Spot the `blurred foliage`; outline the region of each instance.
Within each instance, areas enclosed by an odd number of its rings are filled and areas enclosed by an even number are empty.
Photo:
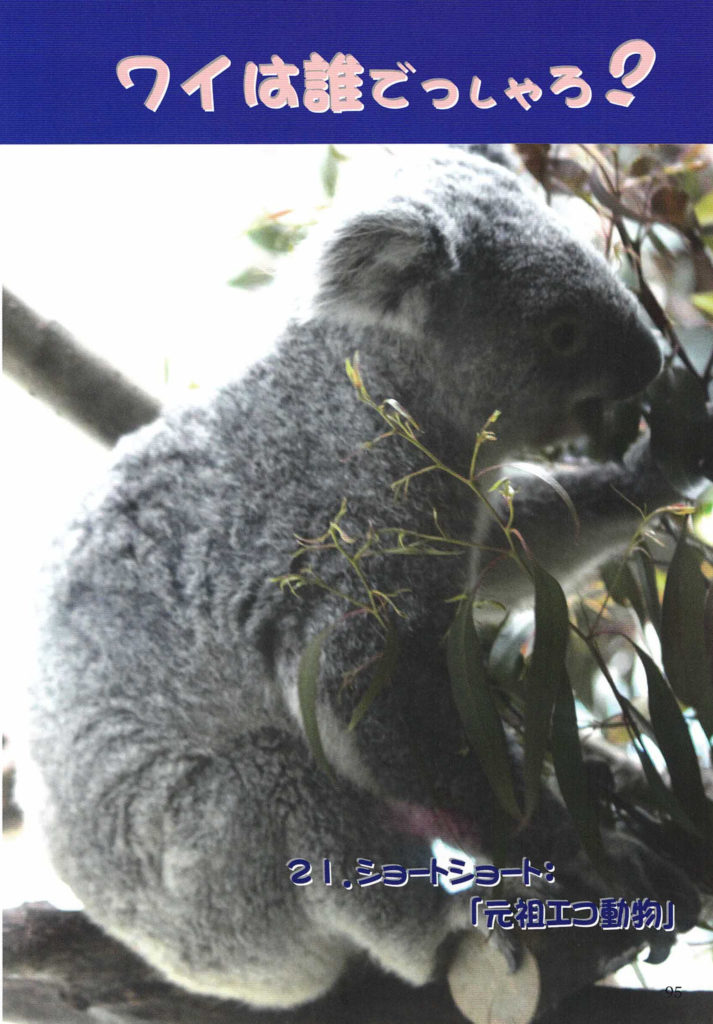
[[[320,210],[316,209],[306,217],[298,215],[292,209],[261,215],[245,232],[245,236],[263,252],[263,263],[250,265],[229,281],[230,286],[252,291],[273,281],[279,258],[291,252],[307,234]],[[329,145],[320,169],[320,179],[325,198],[328,203],[335,195],[338,181],[340,164],[347,159],[335,146]]]

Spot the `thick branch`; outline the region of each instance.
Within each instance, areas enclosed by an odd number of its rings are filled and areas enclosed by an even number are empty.
[[[3,289],[3,336],[4,370],[32,394],[46,402],[57,412],[71,420],[105,444],[112,445],[124,434],[132,431],[156,418],[161,410],[158,401],[133,384],[107,363],[83,347],[59,324],[43,320],[10,292]]]
[[[83,913],[59,911],[47,904],[28,904],[4,913],[5,976],[5,1018],[20,1024],[128,1024],[146,1020],[175,1024],[331,1024],[434,1024],[465,1024],[465,1020],[454,1007],[444,984],[417,988],[410,987],[363,964],[349,979],[320,1001],[291,1011],[257,1011],[235,1002],[191,995],[165,982],[140,959],[92,925]],[[607,1024],[625,1019],[629,1024],[699,1024],[713,1016],[713,993],[684,992],[679,999],[660,992],[591,987],[571,999],[541,1024]]]

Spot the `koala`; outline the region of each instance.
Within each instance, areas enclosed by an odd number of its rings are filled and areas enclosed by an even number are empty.
[[[119,443],[109,475],[72,524],[51,574],[44,618],[41,677],[34,694],[34,751],[47,784],[49,836],[55,864],[96,922],[185,988],[265,1007],[290,1007],[316,999],[363,956],[415,986],[447,976],[455,1001],[472,1021],[528,1022],[574,987],[588,983],[636,955],[641,934],[590,929],[547,933],[528,949],[472,927],[467,902],[420,878],[398,888],[354,885],[356,858],[411,867],[429,865],[434,839],[454,834],[468,854],[491,863],[497,808],[475,754],[466,748],[449,684],[443,639],[454,615],[448,599],[465,591],[513,605],[532,599],[528,577],[476,547],[468,558],[374,556],[368,568],[383,594],[398,595],[398,658],[390,679],[355,730],[347,727],[383,651],[383,637],[373,620],[347,611],[342,595],[363,601],[361,583],[337,552],[316,544],[305,557],[326,587],[307,587],[295,596],[274,582],[290,568],[297,538],[317,538],[347,499],[340,527],[348,538],[403,525],[432,534],[434,508],[445,531],[488,547],[492,527],[472,494],[439,471],[414,477],[405,501],[395,502],[390,484],[424,465],[419,453],[396,436],[365,447],[384,426],[347,380],[344,361],[359,351],[361,375],[377,399],[396,399],[419,423],[425,443],[449,466],[467,468],[475,435],[495,409],[503,410],[487,458],[496,464],[573,433],[592,404],[634,396],[658,374],[660,349],[639,308],[599,255],[579,242],[513,171],[474,152],[435,148],[425,159],[408,161],[384,199],[339,221],[322,243],[307,310],[289,319],[271,355],[203,402],[179,409]],[[565,583],[630,539],[638,506],[652,508],[675,497],[653,462],[644,439],[619,463],[568,465],[561,478],[581,517],[579,540],[564,544],[567,514],[554,490],[526,477],[518,483],[517,523],[538,560]],[[557,891],[578,900],[605,894],[557,794],[545,787],[537,814],[514,837],[510,856],[555,862]],[[684,875],[633,838],[611,834],[606,841],[637,893],[676,899],[680,927],[692,926],[699,899]],[[316,718],[331,775],[322,770],[308,744],[298,696],[299,662],[311,641],[333,625],[321,652]],[[293,885],[295,859],[312,864],[312,884]],[[332,885],[321,881],[323,860],[331,863]]]

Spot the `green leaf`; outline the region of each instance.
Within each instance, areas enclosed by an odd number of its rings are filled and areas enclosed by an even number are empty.
[[[649,713],[651,722],[658,745],[665,759],[671,780],[672,789],[679,803],[691,821],[697,825],[701,833],[710,836],[713,819],[711,812],[712,806],[706,798],[696,755],[687,725],[672,691],[652,658],[638,646],[633,644],[645,670],[647,679]]]
[[[704,612],[707,595],[707,584],[701,571],[702,553],[689,539],[686,531],[682,530],[673,558],[669,567],[663,600],[661,637],[663,664],[675,695],[685,704],[694,708],[707,735],[713,737],[713,666],[707,650],[704,623]]]
[[[653,625],[658,633],[660,632],[661,624],[661,610],[655,565],[648,547],[644,542],[639,542],[639,548],[632,557],[631,564],[640,586],[645,606],[646,617]]]
[[[512,693],[521,689],[520,685],[524,661],[521,651],[521,646],[526,634],[530,631],[531,627],[527,621],[518,623],[507,614],[497,629],[489,651],[488,660],[488,674],[500,688]]]
[[[248,290],[257,288],[267,284],[273,279],[273,274],[257,266],[253,266],[248,268],[239,275],[228,282],[230,286]]]
[[[707,593],[704,609],[704,637],[709,661],[713,666],[713,584],[708,584]]]
[[[700,310],[713,319],[713,291],[692,294],[691,299],[692,303]]]
[[[567,675],[573,695],[586,707],[590,709],[594,706],[594,684],[595,678],[598,673],[598,666],[586,641],[577,633],[572,631],[569,635],[565,662]],[[575,609],[574,619],[580,630],[586,635],[591,627],[591,619],[586,609],[581,607]]]
[[[321,179],[323,188],[326,196],[333,198],[335,194],[339,170],[339,163],[344,161],[347,158],[337,150],[333,145],[329,145],[327,149],[326,155],[321,167]]]
[[[640,733],[633,727],[637,714],[632,704],[619,692],[615,691],[616,697],[621,707],[625,717],[632,725],[632,740],[634,748],[641,763],[648,785],[648,793],[652,802],[658,810],[668,816],[690,834],[696,836],[698,832],[694,825],[685,813],[674,795],[665,784],[645,747]]]
[[[524,474],[536,477],[553,489],[566,507],[571,516],[576,535],[578,534],[580,526],[578,514],[569,494],[552,473],[536,463],[532,463],[516,461],[508,461],[507,466],[511,467]],[[490,490],[497,486],[496,483]]]
[[[320,631],[308,643],[300,659],[298,674],[298,687],[299,705],[306,737],[310,749],[319,767],[329,775],[333,777],[333,771],[326,757],[320,736],[317,718],[317,695],[320,671],[320,660],[325,641],[337,624],[331,624]]]
[[[291,251],[300,240],[305,237],[306,231],[304,226],[288,224],[274,218],[267,218],[245,233],[256,245],[272,253],[286,253]]]
[[[713,224],[713,190],[705,195],[696,203],[694,208],[697,218],[702,227]]]
[[[483,655],[472,615],[472,600],[463,600],[448,634],[446,645],[447,661],[453,697],[468,741],[479,760],[491,786],[500,803],[511,816],[519,820],[522,815],[515,796],[512,774],[503,725],[486,674]]]
[[[385,646],[374,672],[371,682],[359,701],[352,714],[348,727],[349,731],[354,730],[366,713],[373,702],[384,688],[391,681],[397,663],[399,651],[397,631],[391,626],[387,630]]]
[[[647,620],[647,614],[645,602],[639,583],[629,563],[617,559],[606,563],[600,570],[603,580],[612,599],[618,604],[624,606],[631,605],[642,624]]]
[[[535,635],[534,648],[526,680],[525,732],[524,738],[525,754],[524,762],[526,817],[530,817],[538,801],[541,776],[545,753],[548,746],[553,711],[559,687],[566,678],[565,659],[569,629],[567,604],[560,584],[536,562],[531,560],[535,590]]]
[[[635,551],[628,560],[614,559],[601,567],[600,572],[610,595],[615,602],[623,606],[630,605],[634,610],[642,626],[651,621],[658,631],[660,624],[660,607],[654,565],[642,542],[642,550]]]
[[[556,696],[553,716],[551,745],[554,767],[561,794],[574,823],[583,847],[594,865],[605,876],[608,871],[607,859],[602,842],[596,810],[589,791],[587,772],[584,764],[577,723],[575,704],[571,688],[565,673],[560,680]]]

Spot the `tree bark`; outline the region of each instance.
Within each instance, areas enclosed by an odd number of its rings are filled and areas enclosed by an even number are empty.
[[[55,411],[71,420],[106,445],[111,446],[122,436],[155,419],[161,410],[159,402],[130,381],[109,364],[82,346],[59,324],[42,319],[5,288],[3,294],[3,369],[32,394],[49,404]]]

